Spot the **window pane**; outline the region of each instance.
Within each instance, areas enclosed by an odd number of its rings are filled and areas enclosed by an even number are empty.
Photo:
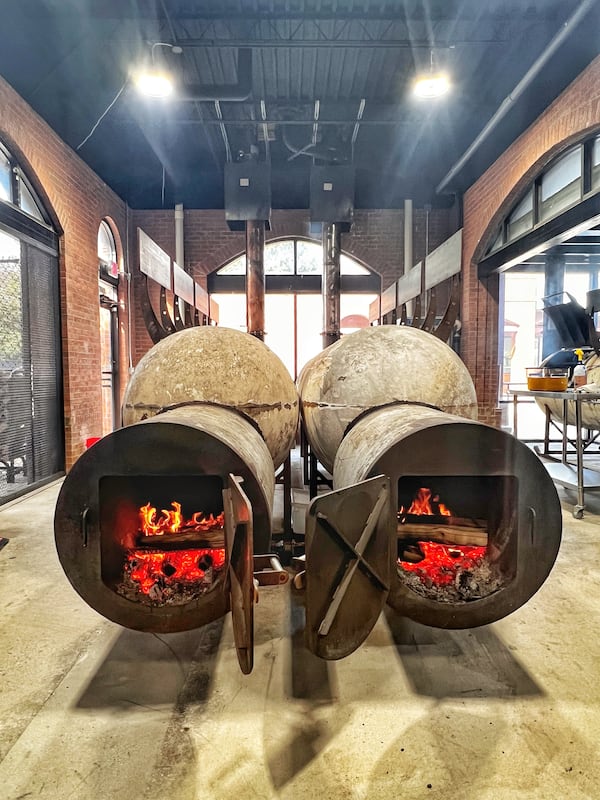
[[[540,217],[543,221],[555,215],[565,208],[579,200],[581,196],[581,147],[577,147],[562,157],[541,176],[541,198]]]
[[[294,274],[294,244],[292,240],[288,240],[266,244],[264,254],[264,270],[265,274]]]
[[[487,253],[492,253],[502,246],[503,240],[502,230],[500,230],[497,235]]]
[[[297,349],[298,372],[313,357],[322,350],[323,310],[322,299],[320,295],[304,294],[306,295],[297,295],[297,316],[298,320]]]
[[[22,210],[36,219],[44,224],[45,221],[33,195],[23,180],[20,180],[20,206]]]
[[[313,242],[301,241],[297,241],[297,274],[321,274],[323,266],[323,254],[322,245]]]
[[[346,334],[364,327],[369,327],[369,305],[379,296],[375,294],[342,294],[340,298],[340,330],[342,334]]]
[[[219,307],[219,326],[232,328],[246,332],[246,299],[245,294],[212,294],[211,298],[215,300]]]
[[[371,274],[368,269],[367,269],[350,257],[346,256],[345,254],[341,254],[340,261],[340,268],[341,274],[348,275],[367,275]]]
[[[295,378],[294,359],[294,296],[290,294],[268,294],[265,298],[265,344],[282,360],[292,377]]]
[[[545,281],[543,272],[518,273],[509,271],[504,275],[504,335],[503,376],[504,392],[508,389],[509,383],[514,389],[515,384],[526,385],[526,368],[539,365],[542,357],[543,301]]]
[[[0,283],[2,290],[0,297],[0,373],[23,368],[23,320],[20,253],[20,241],[0,231]]]
[[[567,270],[565,274],[564,286],[564,290],[573,296],[584,309],[587,302],[587,293],[590,288],[590,273],[586,271],[584,272],[571,272]]]
[[[508,238],[510,241],[533,227],[533,190],[529,190],[523,199],[514,209],[508,219]]]
[[[111,230],[108,224],[103,220],[99,226],[97,242],[97,250],[98,258],[105,263],[108,264],[116,263],[117,258],[115,241]]]
[[[592,187],[596,189],[600,187],[600,137],[598,137],[593,141],[592,152]]]
[[[9,162],[5,155],[0,150],[0,200],[11,202],[12,201],[11,182],[11,170]]]
[[[220,269],[219,269],[217,274],[222,275],[245,275],[246,271],[246,257],[245,253],[236,258],[228,264]]]

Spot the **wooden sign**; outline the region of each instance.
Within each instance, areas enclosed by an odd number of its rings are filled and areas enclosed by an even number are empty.
[[[425,288],[429,289],[441,283],[461,271],[462,257],[462,228],[427,256],[425,270]]]
[[[172,280],[171,259],[169,255],[164,251],[140,228],[138,228],[138,243],[140,271],[145,274],[160,285],[167,289],[172,290]]]
[[[209,317],[209,298],[208,294],[204,288],[197,283],[194,283],[195,295],[195,308],[201,313]]]
[[[384,316],[397,308],[396,291],[396,285],[392,283],[381,295],[381,316]]]
[[[194,281],[192,277],[175,262],[173,262],[173,293],[193,307],[195,300],[194,287]]]
[[[219,320],[219,307],[217,302],[210,298],[210,312],[209,317],[212,323],[218,324]]]
[[[372,323],[379,320],[381,315],[380,312],[380,307],[381,301],[379,296],[369,306],[369,321]]]

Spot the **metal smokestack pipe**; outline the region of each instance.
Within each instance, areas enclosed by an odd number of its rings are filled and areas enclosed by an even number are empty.
[[[175,204],[175,248],[176,254],[175,259],[178,265],[183,269],[184,267],[184,213],[183,204]]]
[[[265,288],[264,259],[265,222],[261,220],[247,220],[246,225],[246,286],[247,308],[247,329],[250,334],[263,341],[265,332],[264,327]]]
[[[340,339],[340,305],[341,283],[340,261],[341,243],[341,235],[340,226],[335,223],[323,223],[323,279],[322,286],[323,308],[323,349]]]
[[[412,199],[404,199],[404,255],[403,274],[405,274],[413,267],[413,203]]]

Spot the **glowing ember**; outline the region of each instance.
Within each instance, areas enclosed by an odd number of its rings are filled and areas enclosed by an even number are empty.
[[[128,554],[125,569],[126,576],[139,586],[139,591],[153,599],[164,599],[165,592],[171,587],[178,587],[182,584],[197,584],[200,589],[203,583],[205,591],[213,585],[214,573],[223,569],[225,562],[225,548],[202,548],[167,552],[133,550]]]
[[[419,541],[418,545],[425,557],[417,563],[402,561],[398,562],[404,570],[414,573],[424,583],[431,582],[439,586],[454,583],[461,572],[468,571],[480,565],[485,558],[487,548],[483,546],[448,545],[429,541]]]
[[[158,536],[166,533],[197,532],[206,532],[224,527],[224,513],[219,514],[215,518],[211,513],[207,518],[200,512],[195,512],[190,520],[185,520],[181,512],[181,505],[178,501],[171,502],[172,510],[162,509],[161,514],[157,519],[157,509],[148,503],[139,509],[140,527],[143,534],[147,536]]]
[[[439,500],[439,495],[432,496],[432,492],[430,488],[422,487],[418,491],[409,508],[401,507],[398,515],[406,514],[423,515],[430,515],[453,516],[452,512],[442,503]]]

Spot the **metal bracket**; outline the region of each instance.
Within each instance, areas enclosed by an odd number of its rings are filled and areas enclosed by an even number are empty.
[[[289,580],[289,573],[283,568],[277,555],[273,554],[262,554],[260,555],[254,555],[254,577],[259,586],[278,585],[285,585]]]

